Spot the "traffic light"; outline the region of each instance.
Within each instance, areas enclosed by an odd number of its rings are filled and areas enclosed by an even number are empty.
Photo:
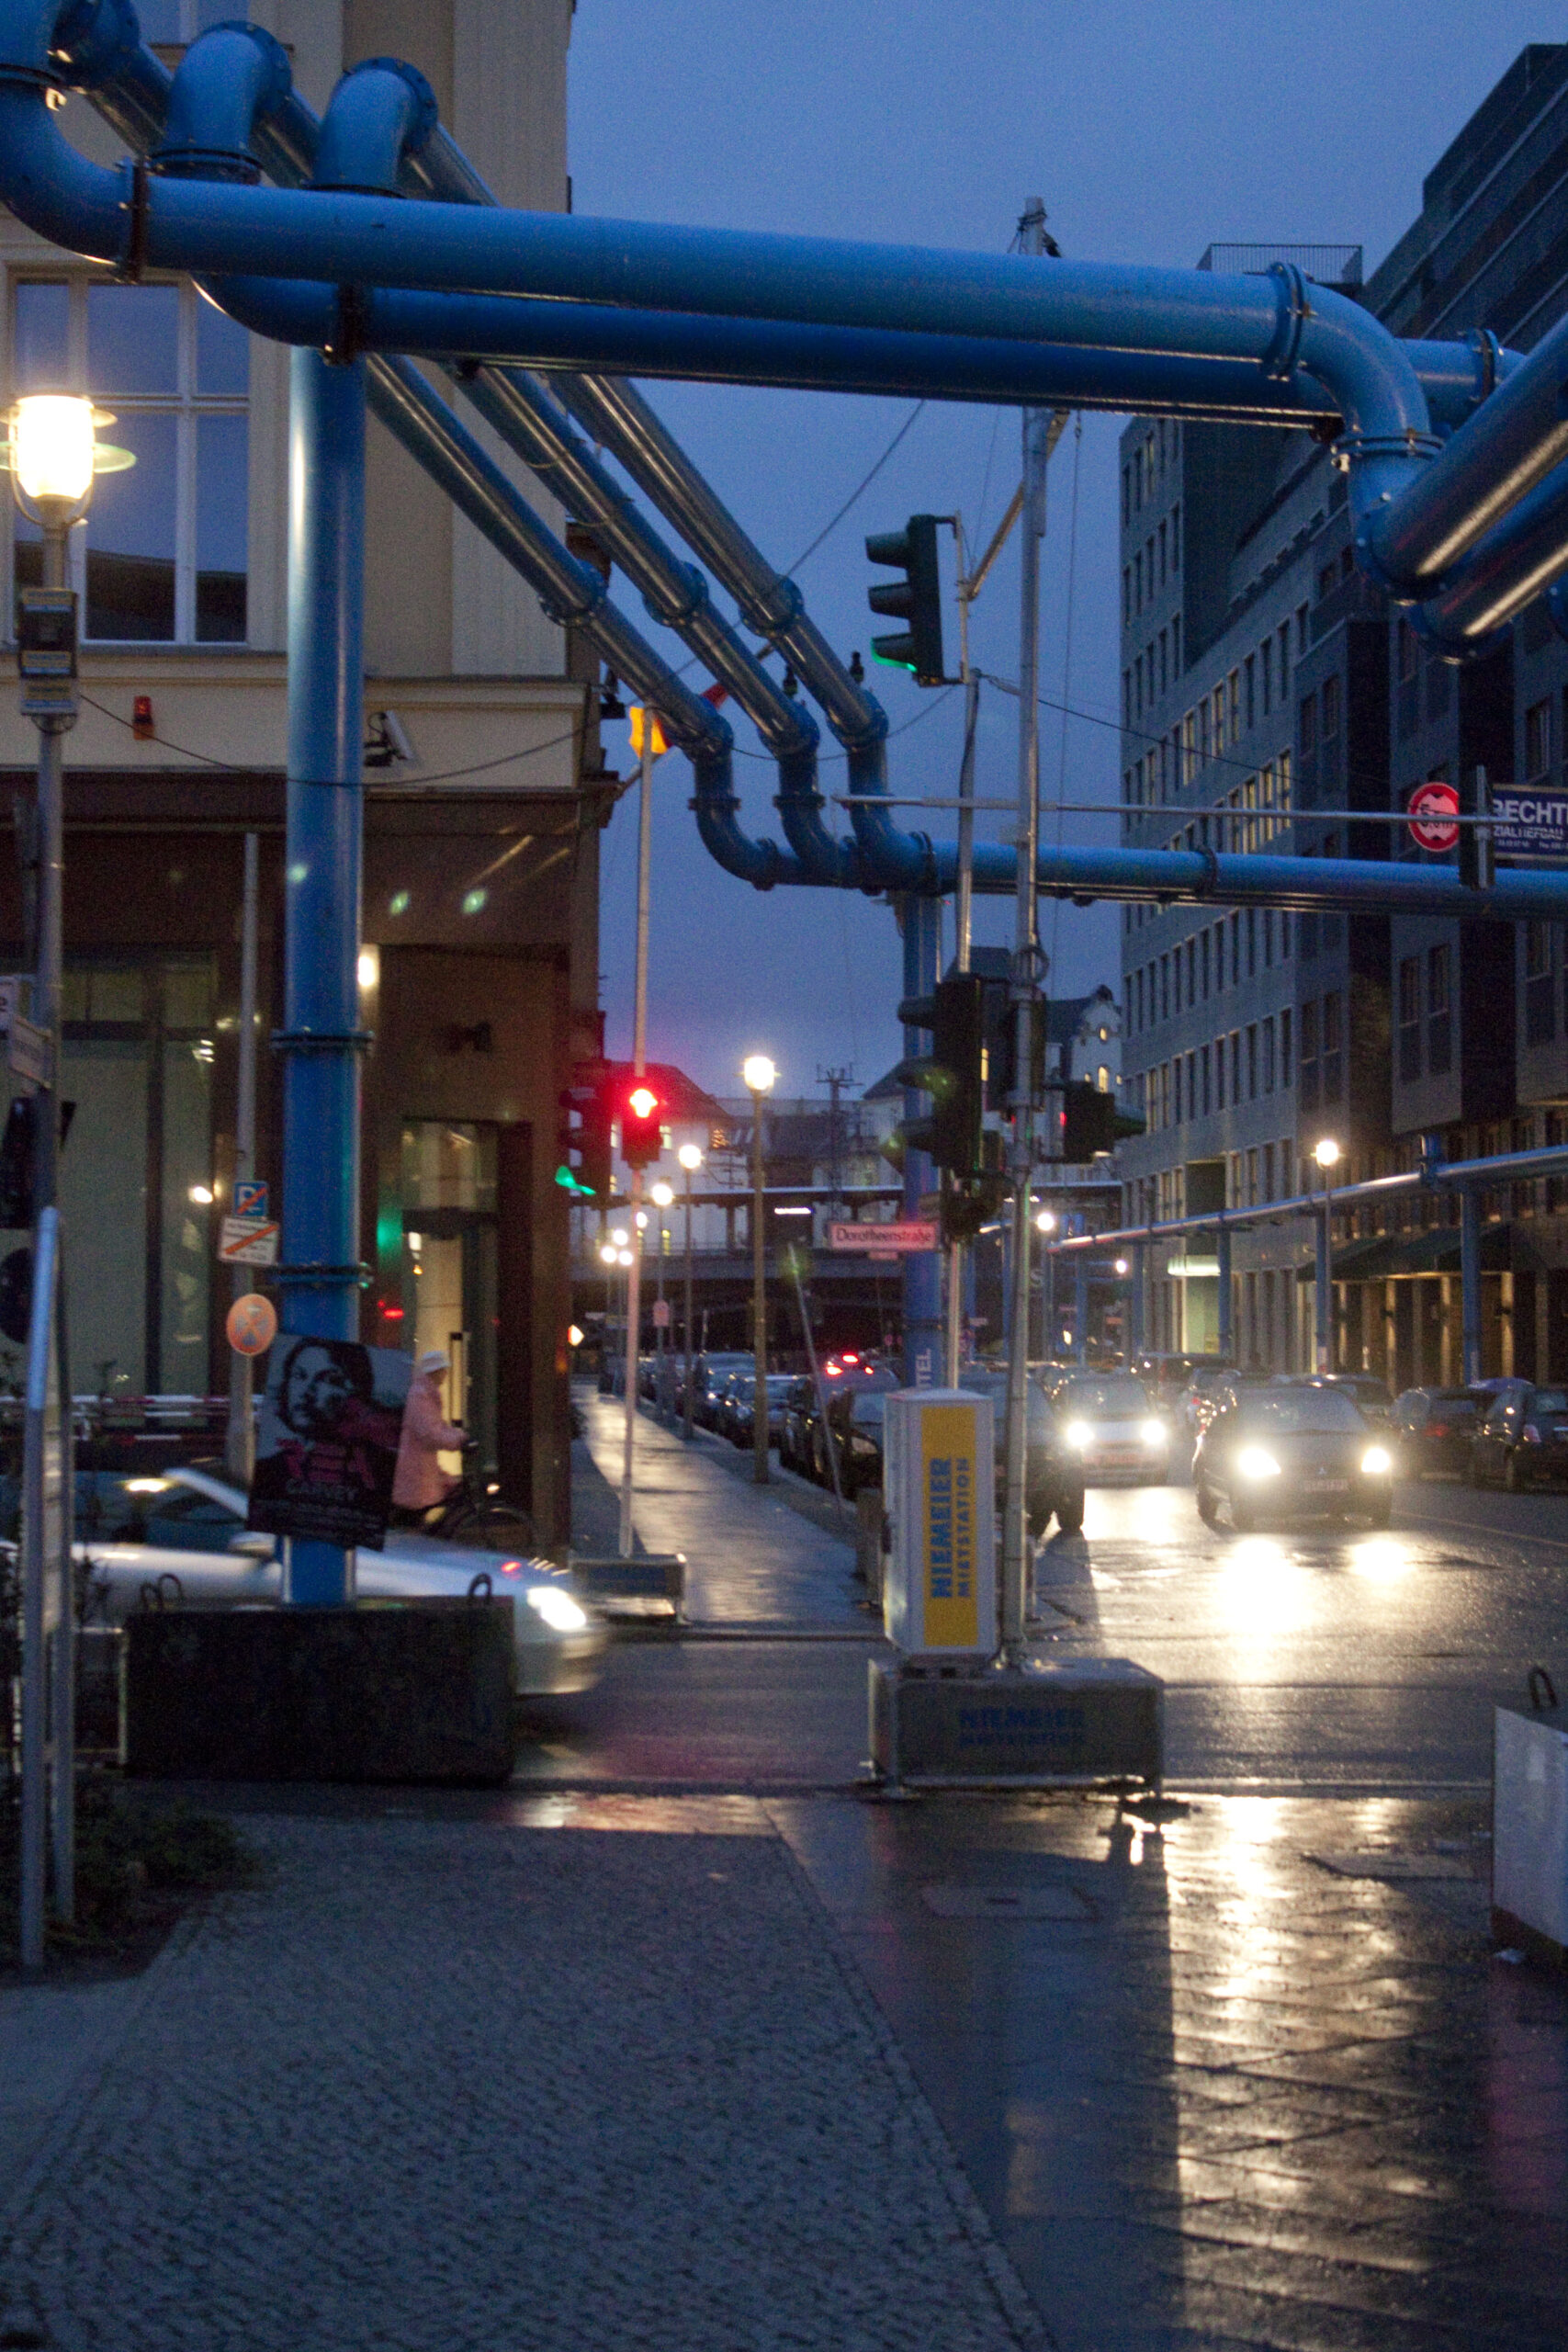
[[[902,1063],[897,1075],[933,1098],[931,1119],[905,1123],[905,1138],[913,1148],[927,1149],[935,1165],[964,1179],[978,1172],[981,1166],[981,1128],[984,1090],[983,979],[976,974],[952,975],[939,983],[933,997],[906,1001],[898,1009],[901,1022],[931,1032],[931,1055]]]
[[[1013,1108],[1012,1097],[1018,1090],[1016,1076],[1017,1054],[1017,1012],[1006,982],[998,980],[986,983],[985,1028],[987,1057],[986,1102],[987,1109],[1005,1114]],[[1036,996],[1031,1006],[1029,1063],[1026,1089],[1031,1104],[1038,1104],[1043,1095],[1047,1036],[1047,1006],[1043,998]]]
[[[1145,1124],[1140,1118],[1118,1110],[1114,1094],[1099,1090],[1088,1081],[1072,1081],[1062,1088],[1063,1106],[1060,1117],[1061,1159],[1071,1164],[1086,1163],[1100,1153],[1110,1153],[1118,1141],[1145,1133]]]
[[[940,572],[937,553],[938,517],[929,514],[910,515],[903,531],[868,536],[864,541],[868,560],[904,571],[903,582],[874,585],[867,593],[872,611],[906,620],[908,631],[872,638],[871,650],[876,661],[911,672],[919,684],[930,686],[944,684]]]
[[[1012,1184],[1003,1163],[1003,1143],[1000,1135],[987,1130],[981,1136],[982,1172],[963,1182],[942,1172],[940,1208],[942,1244],[972,1243],[1007,1202]]]
[[[663,1104],[659,1094],[646,1079],[636,1079],[624,1097],[621,1112],[621,1158],[633,1170],[642,1170],[659,1160],[663,1148],[662,1124]]]
[[[560,1093],[559,1103],[567,1117],[561,1138],[562,1159],[554,1182],[577,1198],[607,1202],[611,1193],[611,1133],[614,1107],[605,1075],[592,1064],[580,1064],[574,1069],[572,1083]]]

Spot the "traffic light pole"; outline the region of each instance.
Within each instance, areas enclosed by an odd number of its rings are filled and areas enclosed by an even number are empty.
[[[627,1270],[624,1447],[617,1548],[624,1558],[631,1555],[634,1539],[632,1513],[634,1476],[642,1241],[643,1169],[636,1166],[629,1176],[631,1265]],[[648,968],[651,851],[651,794],[654,754],[652,713],[645,713],[640,760],[637,883],[636,914],[633,1059],[635,1079],[641,1080],[646,1069]]]
[[[1031,1183],[1034,1153],[1032,1088],[1035,1007],[1042,978],[1036,937],[1039,767],[1038,652],[1041,553],[1045,524],[1045,497],[1051,410],[1029,407],[1022,413],[1022,485],[1017,891],[1010,996],[1015,1032],[1013,1126],[1012,1304],[1006,1426],[1001,1608],[1002,1656],[1010,1663],[1022,1660],[1030,1557],[1027,1516],[1027,1388],[1030,1327]],[[1042,198],[1030,198],[1020,227],[1021,251],[1036,258],[1044,252],[1044,209]]]
[[[961,670],[965,684],[965,728],[959,781],[958,868],[954,902],[955,939],[954,967],[958,975],[967,975],[971,962],[973,887],[975,752],[980,681],[971,671],[968,655],[969,582],[965,575],[960,591]],[[959,1385],[963,1331],[965,1247],[955,1238],[948,1250],[945,1346],[945,1385],[952,1389]],[[955,518],[962,557],[962,524]]]

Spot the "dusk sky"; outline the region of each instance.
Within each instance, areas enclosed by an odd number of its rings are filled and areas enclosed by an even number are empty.
[[[1419,209],[1422,177],[1525,43],[1563,38],[1560,14],[1525,0],[1303,0],[1288,10],[1261,0],[1087,0],[1072,8],[1044,1],[797,1],[787,10],[748,0],[579,0],[571,53],[570,163],[579,213],[1005,252],[1026,197],[1040,194],[1063,252],[1077,258],[1190,266],[1212,241],[1361,243],[1369,274]],[[819,1066],[849,1066],[863,1088],[898,1057],[899,944],[887,906],[827,889],[756,893],[711,862],[694,830],[689,766],[672,753],[657,774],[649,1051],[729,1094],[744,1053],[766,1049],[780,1066],[782,1093],[811,1093]],[[1042,714],[1044,798],[1114,805],[1118,794],[1117,418],[1091,417],[1064,435],[1052,464],[1042,641],[1043,692],[1077,715]],[[908,401],[658,383],[649,397],[772,560],[788,569],[854,490],[911,413]],[[798,574],[810,611],[844,656],[886,626],[868,613],[864,534],[898,526],[910,511],[961,512],[974,545],[988,538],[1019,478],[1019,412],[928,403],[878,477]],[[894,793],[955,792],[963,701],[877,669],[872,678],[889,712]],[[623,800],[606,835],[601,960],[610,1051],[629,1051],[637,796]],[[1045,907],[1042,920],[1055,995],[1119,980],[1115,910]],[[1017,555],[1008,551],[975,608],[975,657],[986,670],[1018,676]],[[990,688],[983,698],[976,791],[987,797],[1015,789],[1017,701]],[[736,763],[747,829],[779,837],[772,763],[744,756]],[[978,902],[976,938],[1010,939],[1010,902]],[[656,628],[619,573],[613,592],[679,665],[685,650]],[[1065,818],[1062,837],[1114,840],[1113,820]],[[606,729],[610,763],[630,772],[624,725]],[[843,791],[843,764],[828,756],[822,788]],[[739,747],[755,754],[756,736],[729,705]],[[956,616],[948,606],[949,669],[956,667]],[[946,834],[950,818],[912,820]]]

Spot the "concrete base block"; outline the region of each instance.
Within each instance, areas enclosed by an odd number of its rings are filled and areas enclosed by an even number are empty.
[[[513,1761],[513,1604],[509,1598],[363,1604],[343,1609],[181,1609],[140,1611],[126,1624],[121,1684],[121,1760],[130,1773],[164,1778],[389,1783],[498,1784],[509,1778]]]
[[[607,1617],[643,1617],[651,1611],[679,1619],[682,1612],[685,1560],[682,1555],[637,1555],[630,1556],[592,1556],[570,1555],[570,1571],[580,1590]]]
[[[873,1770],[891,1784],[940,1786],[1158,1784],[1163,1772],[1163,1685],[1157,1677],[1126,1660],[1047,1661],[1035,1668],[998,1669],[987,1661],[914,1658],[869,1661],[870,1743]]]

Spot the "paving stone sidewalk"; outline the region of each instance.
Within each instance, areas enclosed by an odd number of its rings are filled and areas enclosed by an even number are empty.
[[[825,2352],[998,2352],[1047,2342],[888,2031],[761,1807],[704,1808],[618,1806],[603,1828],[521,1828],[399,1819],[252,1821],[273,1876],[264,1890],[225,1897],[155,1964],[154,1982],[77,2078],[25,2178],[0,2192],[0,2323],[74,2352],[369,2352],[407,2346],[422,2352],[758,2352],[818,2346]]]

